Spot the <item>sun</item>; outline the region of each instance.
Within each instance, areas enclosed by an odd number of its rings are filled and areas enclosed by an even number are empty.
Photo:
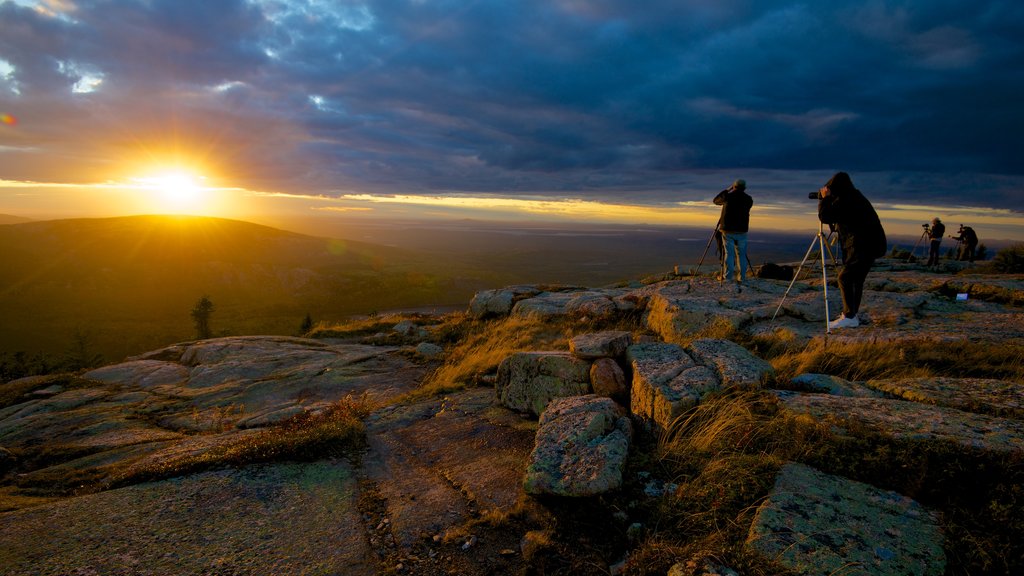
[[[207,195],[208,189],[201,184],[204,178],[193,173],[183,170],[171,170],[154,174],[137,180],[151,196],[149,200],[158,211],[165,213],[176,213],[199,214],[207,212],[209,208]]]

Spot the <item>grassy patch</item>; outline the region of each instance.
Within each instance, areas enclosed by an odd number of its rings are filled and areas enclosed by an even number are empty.
[[[936,376],[989,378],[1024,381],[1024,342],[1005,342],[995,347],[991,343],[928,341],[914,341],[891,343],[860,342],[856,343],[827,342],[817,339],[803,345],[794,341],[784,342],[761,339],[752,341],[751,347],[775,367],[778,381],[784,382],[797,375],[805,373],[829,374],[853,381]]]

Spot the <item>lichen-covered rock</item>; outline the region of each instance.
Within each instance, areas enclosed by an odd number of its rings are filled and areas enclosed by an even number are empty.
[[[595,318],[608,318],[613,316],[618,312],[618,308],[611,298],[603,294],[591,292],[584,292],[574,297],[567,302],[565,310],[567,314],[577,316],[587,316]]]
[[[1024,387],[1015,382],[995,379],[937,377],[925,378],[881,379],[866,381],[866,386],[907,400],[932,404],[973,412],[1024,419]]]
[[[524,488],[527,493],[536,495],[543,494],[580,497],[597,495],[619,488],[632,436],[631,424],[623,409],[610,399],[591,395],[554,399],[541,416],[533,451],[524,478]]]
[[[723,305],[719,298],[720,294],[708,294],[700,292],[686,292],[690,284],[680,283],[669,283],[662,289],[652,294],[648,302],[646,321],[648,326],[668,341],[679,342],[684,340],[694,333],[716,324],[726,324],[735,329],[752,319],[749,312]]]
[[[910,498],[841,477],[826,474],[802,464],[790,463],[781,469],[769,497],[758,510],[747,539],[749,549],[783,565],[797,574],[808,575],[856,574],[870,576],[904,575],[937,576],[945,572],[943,537],[935,515]]]
[[[794,388],[804,391],[828,394],[836,396],[861,397],[871,397],[880,398],[886,395],[863,384],[852,382],[836,376],[812,373],[804,373],[791,379],[790,383]]]
[[[610,358],[600,358],[595,360],[590,370],[590,377],[593,393],[597,395],[625,401],[628,397],[629,390],[626,384],[625,376],[623,371],[616,361]]]
[[[475,318],[483,318],[491,316],[508,316],[517,300],[539,294],[540,290],[532,286],[512,286],[501,289],[481,291],[475,294],[470,303],[469,314]]]
[[[699,403],[703,396],[721,388],[719,379],[712,370],[704,366],[698,366],[684,349],[674,344],[658,343],[643,343],[630,346],[627,350],[627,358],[632,365],[633,375],[631,386],[631,409],[634,415],[649,422],[662,431],[669,429],[673,421],[684,412]]]
[[[712,369],[719,377],[723,388],[760,389],[763,383],[774,371],[770,364],[764,360],[755,356],[741,346],[729,340],[717,339],[699,339],[693,341],[686,349],[697,362]]]
[[[444,350],[442,347],[432,343],[426,342],[422,342],[415,347],[415,352],[418,357],[429,360],[439,358],[444,354]]]
[[[955,409],[909,401],[874,398],[845,397],[784,391],[773,391],[786,411],[799,415],[808,415],[814,419],[831,425],[837,433],[845,433],[844,423],[851,422],[867,427],[896,439],[922,442],[933,441],[953,442],[968,447],[994,453],[1024,453],[1024,421],[968,412]]]
[[[610,358],[618,357],[624,354],[627,348],[632,342],[631,334],[626,331],[605,331],[603,332],[581,334],[570,339],[570,350],[575,356],[585,359]]]
[[[566,315],[568,304],[579,294],[572,292],[566,291],[562,292],[543,292],[531,297],[517,301],[512,308],[511,315],[515,317],[543,319]]]
[[[497,398],[501,404],[511,409],[539,416],[552,399],[558,397],[583,395],[590,392],[590,362],[563,352],[522,352],[511,355],[499,364],[495,385]]]

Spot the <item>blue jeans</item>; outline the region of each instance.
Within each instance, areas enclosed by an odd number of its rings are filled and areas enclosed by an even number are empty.
[[[742,282],[746,280],[747,262],[747,233],[739,233],[723,232],[723,241],[724,263],[725,267],[724,276],[725,279],[734,279],[738,282]],[[739,276],[736,275],[736,260],[739,259]]]

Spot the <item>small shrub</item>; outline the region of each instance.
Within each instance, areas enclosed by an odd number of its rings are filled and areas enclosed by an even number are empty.
[[[999,273],[1006,273],[1011,274],[1024,273],[1024,243],[1019,243],[998,251],[992,259],[992,268]]]

